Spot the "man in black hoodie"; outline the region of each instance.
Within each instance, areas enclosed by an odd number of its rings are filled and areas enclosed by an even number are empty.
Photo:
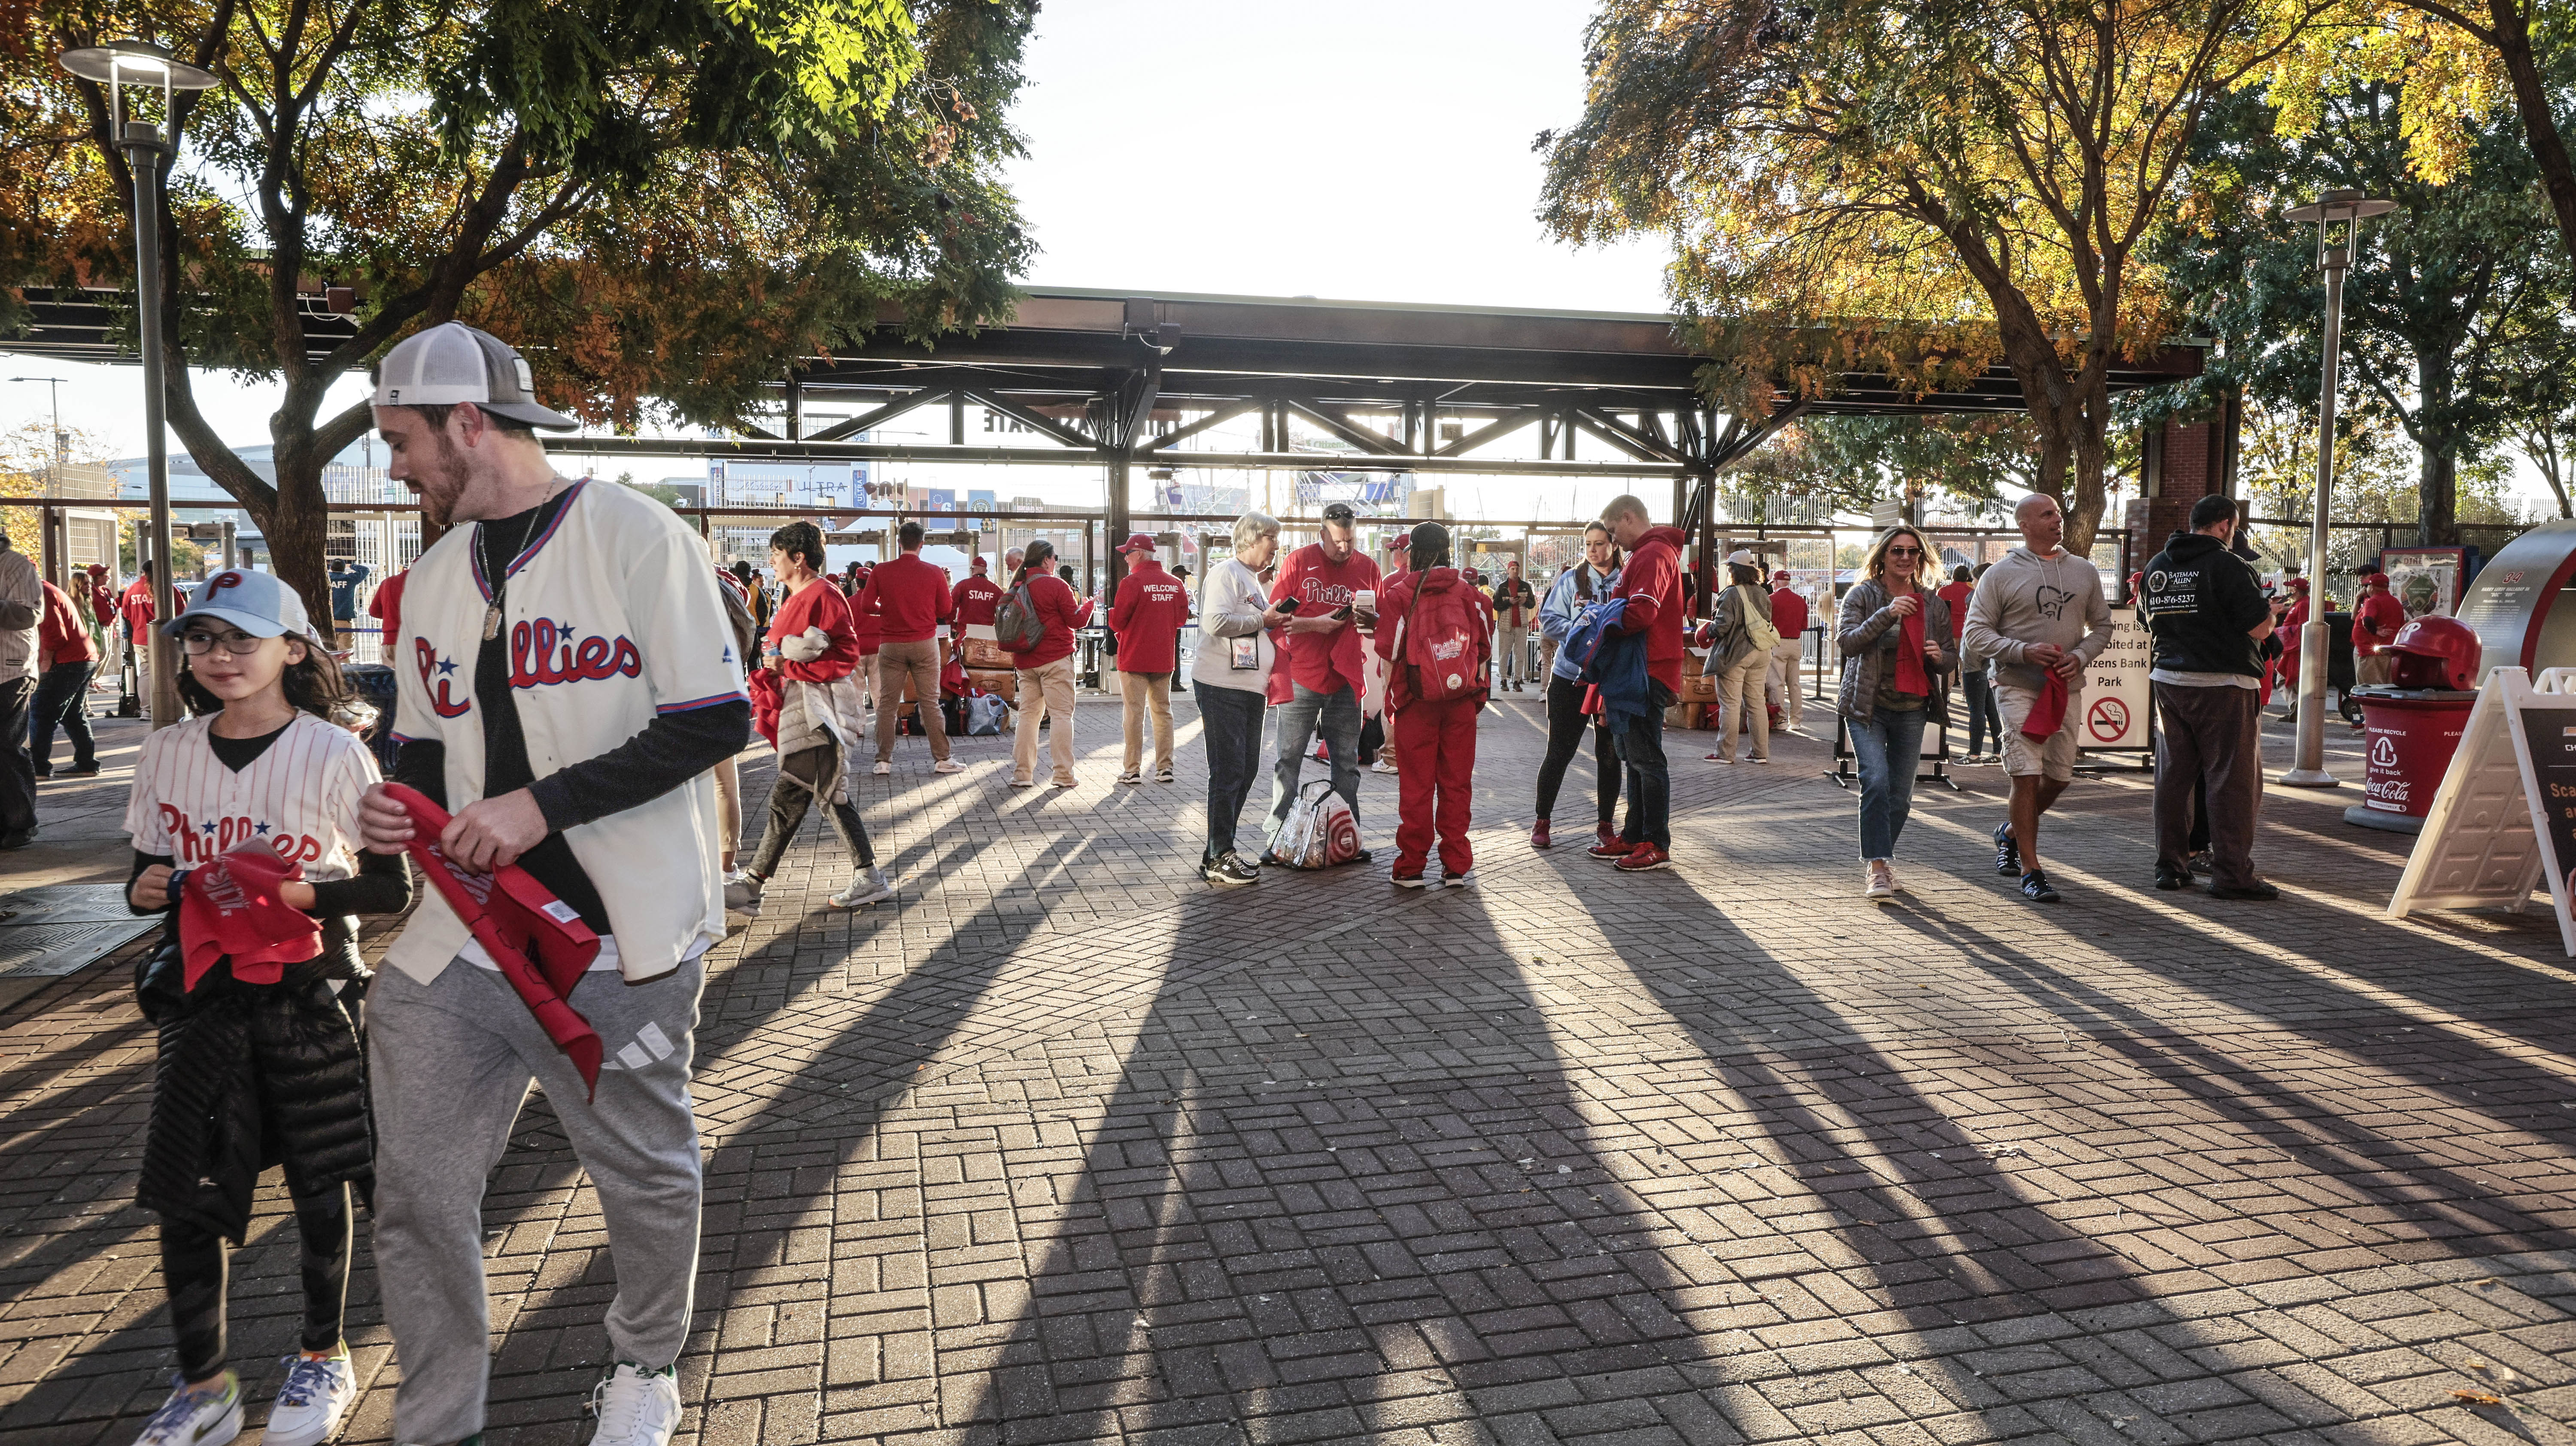
[[[2153,639],[2150,675],[2162,730],[2154,804],[2158,849],[2155,884],[2162,890],[2188,888],[2194,792],[2205,785],[2214,898],[2273,899],[2279,891],[2257,875],[2250,860],[2262,789],[2260,742],[2260,646],[2276,627],[2280,612],[2263,594],[2254,572],[2228,549],[2239,523],[2236,502],[2212,495],[2194,504],[2189,532],[2177,532],[2144,569],[2141,608]]]

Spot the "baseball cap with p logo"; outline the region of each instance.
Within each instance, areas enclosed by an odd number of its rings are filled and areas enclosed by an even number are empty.
[[[449,322],[409,336],[390,351],[377,366],[374,406],[445,406],[470,402],[488,413],[547,430],[577,430],[579,422],[536,402],[530,366],[520,353],[494,336],[463,323]]]

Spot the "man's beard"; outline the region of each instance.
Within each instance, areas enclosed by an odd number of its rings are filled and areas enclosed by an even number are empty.
[[[417,484],[424,517],[433,526],[443,530],[453,525],[455,507],[468,485],[469,466],[463,453],[442,431],[433,434],[435,453],[430,465]]]

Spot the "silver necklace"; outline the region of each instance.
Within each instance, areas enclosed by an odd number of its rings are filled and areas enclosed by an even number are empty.
[[[500,575],[494,579],[492,595],[487,606],[481,638],[487,642],[498,637],[503,621],[503,612],[509,575],[509,563],[516,560],[529,541],[538,515],[554,495],[551,483],[545,495],[535,507],[531,508],[519,542],[506,556]],[[478,522],[476,543],[479,549],[483,524]]]

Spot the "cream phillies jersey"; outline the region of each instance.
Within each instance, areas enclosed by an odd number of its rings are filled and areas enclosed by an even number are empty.
[[[214,715],[194,718],[154,733],[145,740],[135,771],[124,828],[140,853],[171,856],[182,867],[206,864],[247,839],[264,843],[316,881],[351,877],[357,870],[359,798],[380,776],[368,746],[348,731],[299,710],[291,724],[249,765],[237,773],[217,758],[207,740]]]

